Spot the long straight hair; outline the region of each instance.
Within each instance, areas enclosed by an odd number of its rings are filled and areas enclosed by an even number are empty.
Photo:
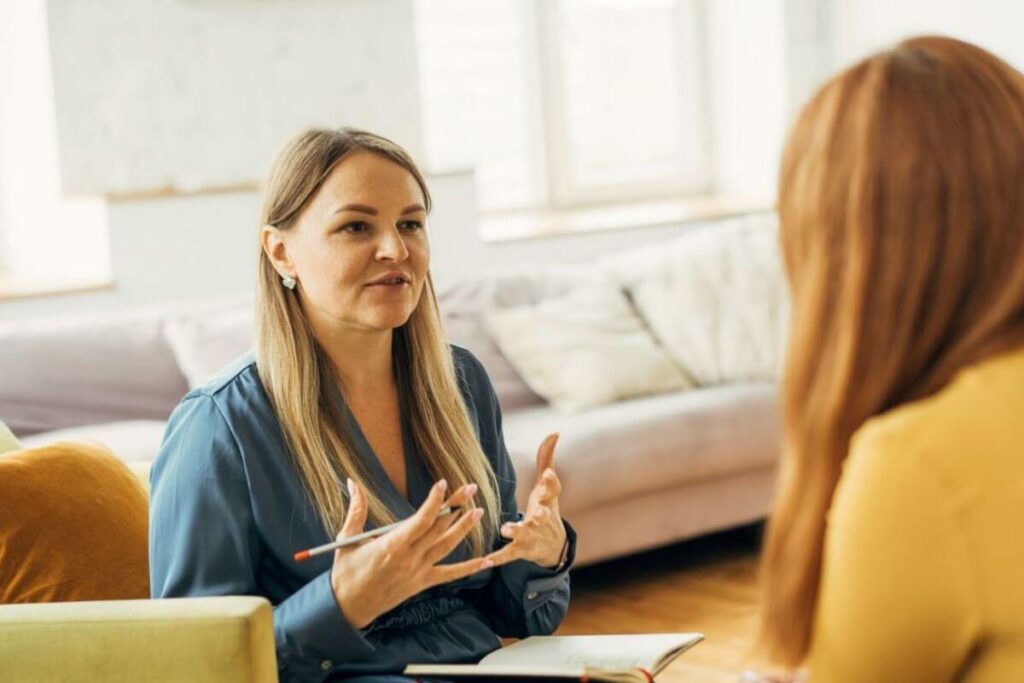
[[[793,304],[783,388],[783,454],[778,491],[763,554],[762,645],[778,664],[795,666],[807,658],[818,597],[827,514],[853,434],[868,418],[939,391],[965,366],[1024,345],[1024,75],[979,47],[945,37],[914,38],[858,63],[828,82],[804,108],[789,136],[782,160],[778,201],[781,243]]]
[[[371,476],[355,453],[338,397],[339,385],[325,353],[316,341],[302,307],[298,290],[285,289],[267,254],[260,247],[257,301],[257,365],[261,382],[276,412],[285,440],[309,496],[324,525],[332,535],[341,530],[345,514],[344,481],[347,476],[363,485],[369,501],[369,518],[380,525],[398,520],[368,483]],[[497,529],[500,506],[494,473],[482,451],[461,394],[452,357],[443,329],[432,281],[428,274],[420,300],[406,323],[393,331],[392,353],[399,380],[399,392],[415,443],[434,479],[446,478],[452,491],[463,484],[476,483],[479,487],[478,499],[485,511],[484,524],[471,531],[468,544],[475,554],[482,552]],[[374,153],[403,167],[413,176],[423,194],[428,212],[432,201],[422,175],[409,155],[398,145],[382,137],[355,129],[311,129],[293,138],[277,155],[266,187],[262,223],[286,231],[292,228],[301,212],[337,165],[356,150]]]

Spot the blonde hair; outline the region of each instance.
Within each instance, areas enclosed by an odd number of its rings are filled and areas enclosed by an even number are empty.
[[[380,525],[398,520],[369,485],[370,475],[356,455],[337,396],[338,385],[326,355],[316,342],[299,300],[298,291],[286,289],[266,253],[260,248],[258,269],[256,358],[260,379],[278,418],[286,442],[311,501],[331,535],[341,530],[345,514],[344,483],[346,476],[360,483],[368,495],[370,518]],[[474,529],[467,540],[474,554],[484,551],[497,528],[500,509],[495,475],[479,444],[459,388],[451,351],[445,336],[431,279],[428,273],[420,300],[406,323],[394,331],[392,352],[398,375],[400,400],[410,423],[411,435],[433,478],[447,480],[451,491],[466,483],[479,485],[478,499],[485,511],[484,524]],[[424,178],[404,149],[382,137],[352,128],[335,129],[310,129],[285,144],[273,164],[266,190],[261,223],[285,231],[291,229],[301,212],[331,172],[349,154],[363,150],[383,157],[409,170],[422,191],[428,212],[432,203]]]
[[[809,652],[822,565],[826,518],[853,433],[869,418],[940,390],[964,366],[1024,345],[1024,76],[977,46],[947,38],[922,36],[860,62],[834,78],[806,105],[790,134],[783,157],[778,201],[782,249],[794,305],[783,385],[783,458],[778,492],[762,559],[762,644],[777,663],[798,666]]]

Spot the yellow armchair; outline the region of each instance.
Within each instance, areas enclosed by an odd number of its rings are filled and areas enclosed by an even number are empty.
[[[278,681],[272,623],[272,608],[266,599],[248,596],[230,596],[152,600],[130,600],[0,605],[0,681],[59,681],[66,683],[101,681],[110,683],[152,681],[267,683]]]
[[[251,595],[151,600],[141,599],[0,604],[0,681],[76,683],[98,681],[117,683],[159,682],[270,683],[278,681],[271,604],[265,599]],[[131,464],[130,468],[148,491],[149,462]],[[18,448],[12,435],[10,448]]]

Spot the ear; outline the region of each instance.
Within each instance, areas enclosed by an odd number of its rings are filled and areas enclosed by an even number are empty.
[[[283,233],[276,226],[264,225],[261,230],[261,243],[263,250],[276,270],[282,277],[286,275],[296,276],[294,265],[289,257]]]

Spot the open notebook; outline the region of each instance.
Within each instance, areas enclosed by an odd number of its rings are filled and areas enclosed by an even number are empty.
[[[478,664],[449,665],[427,664],[411,664],[405,668],[405,675],[453,678],[561,678],[585,681],[631,682],[648,683],[675,658],[702,640],[704,636],[698,633],[666,633],[662,634],[567,636],[534,636],[497,650],[483,658]]]

